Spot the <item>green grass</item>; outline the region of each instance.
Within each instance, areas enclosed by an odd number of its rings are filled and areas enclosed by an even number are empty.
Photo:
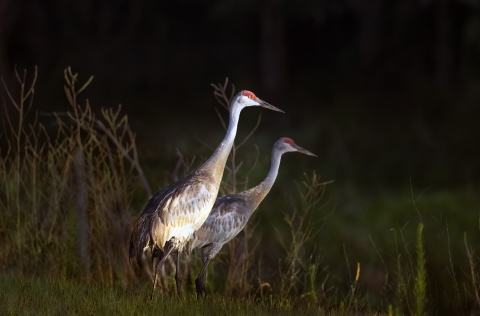
[[[181,300],[174,296],[158,294],[151,302],[148,298],[150,293],[149,287],[135,293],[129,292],[120,287],[103,287],[67,281],[55,281],[38,278],[29,278],[11,275],[2,275],[0,279],[0,307],[3,315],[135,315],[272,315],[326,315],[324,311],[312,306],[298,306],[291,300],[268,297],[262,300],[251,297],[238,298],[234,297],[226,297],[217,294],[209,295],[206,299],[197,300],[192,292]]]
[[[427,284],[426,275],[426,271],[425,264],[426,266],[425,256],[424,243],[423,245],[422,233],[424,226],[421,222],[418,226],[417,233],[416,252],[417,258],[415,291],[417,316],[421,316],[425,314],[426,302],[426,290]]]

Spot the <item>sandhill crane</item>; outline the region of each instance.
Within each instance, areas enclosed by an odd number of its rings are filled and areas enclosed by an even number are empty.
[[[186,245],[186,252],[190,252],[196,248],[201,248],[203,263],[202,269],[195,282],[196,284],[197,296],[201,297],[205,292],[206,268],[210,261],[217,254],[224,244],[228,242],[236,236],[246,225],[250,217],[265,197],[269,192],[277,176],[281,158],[282,155],[287,152],[298,152],[312,156],[317,156],[295,144],[293,140],[289,138],[281,138],[274,144],[271,157],[271,165],[270,170],[266,178],[257,186],[243,192],[229,195],[217,198],[213,207],[208,217],[203,224],[193,235]]]
[[[181,279],[178,274],[179,268],[179,258],[184,246],[194,233],[203,223],[207,217],[216,199],[226,162],[234,141],[241,109],[250,106],[261,106],[265,108],[281,112],[283,111],[261,100],[249,91],[243,90],[233,98],[229,112],[229,123],[226,135],[211,157],[195,172],[163,189],[151,198],[134,226],[131,236],[129,254],[130,259],[135,256],[139,265],[141,265],[141,256],[146,249],[159,249],[162,253],[162,257],[155,266],[153,291],[151,297],[152,299],[155,291],[157,276],[157,267],[169,256],[172,251],[177,251],[176,268],[177,272],[175,276],[178,294],[181,295]]]

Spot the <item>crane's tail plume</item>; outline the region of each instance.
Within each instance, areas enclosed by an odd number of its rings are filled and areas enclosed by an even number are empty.
[[[147,228],[151,225],[147,225],[147,224],[144,218],[140,218],[134,228],[131,235],[129,251],[129,258],[137,257],[135,258],[139,266],[142,267],[142,255],[145,249],[152,245],[153,241],[150,234]]]

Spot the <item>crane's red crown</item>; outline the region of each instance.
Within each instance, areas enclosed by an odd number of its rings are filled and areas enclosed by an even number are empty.
[[[292,146],[292,147],[295,146],[295,142],[290,138],[285,138],[284,141],[286,143]]]
[[[249,99],[256,100],[257,98],[253,92],[247,90],[243,90],[242,93],[242,95],[248,97]]]

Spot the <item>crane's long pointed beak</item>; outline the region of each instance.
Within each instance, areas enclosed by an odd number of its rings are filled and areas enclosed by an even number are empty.
[[[256,101],[259,102],[260,106],[261,106],[268,109],[276,111],[283,113],[285,113],[284,111],[264,101],[258,98],[257,99]]]
[[[298,152],[311,156],[318,157],[318,156],[312,153],[301,147],[297,145],[294,147],[296,148]]]

